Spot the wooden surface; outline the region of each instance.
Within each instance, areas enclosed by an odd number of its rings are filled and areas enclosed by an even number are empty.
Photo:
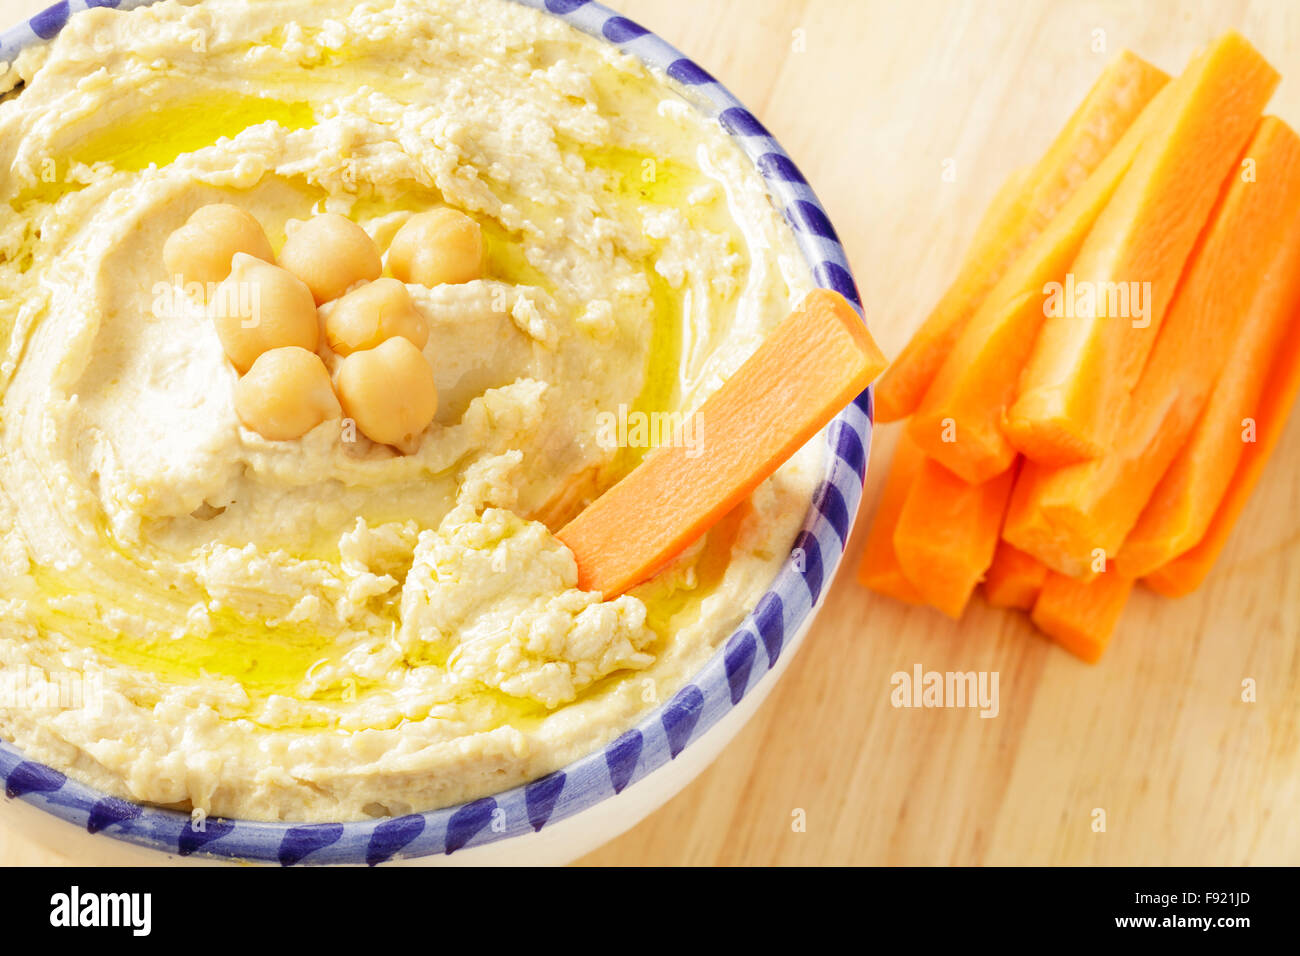
[[[749,864],[1300,863],[1300,437],[1300,418],[1295,420],[1219,566],[1200,593],[1172,603],[1139,589],[1102,664],[1090,668],[1045,642],[1021,616],[974,605],[960,624],[871,595],[841,574],[802,651],[762,710],[707,773],[639,827],[586,858],[589,864]],[[849,251],[873,329],[886,352],[895,353],[950,277],[980,213],[1009,168],[1035,159],[1113,53],[1126,45],[1171,73],[1216,32],[1236,26],[1285,74],[1300,54],[1300,5],[1290,0],[1180,2],[942,2],[938,0],[615,0],[624,12],[669,39],[721,77],[782,141],[818,190]],[[990,720],[960,709],[894,709],[890,676],[919,664],[927,670],[998,672],[1001,710]],[[896,430],[878,431],[862,515],[873,509]],[[1284,79],[1271,110],[1300,125],[1300,72]],[[11,834],[0,833],[0,862],[36,862],[49,858]],[[0,0],[6,23],[43,3]],[[854,560],[861,547],[865,523],[860,520],[849,548]],[[1241,701],[1245,680],[1256,682],[1257,703]],[[1105,832],[1094,832],[1097,809],[1105,812]]]

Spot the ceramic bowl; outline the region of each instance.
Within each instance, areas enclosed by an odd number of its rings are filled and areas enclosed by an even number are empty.
[[[559,863],[571,860],[624,831],[675,795],[719,753],[772,689],[801,642],[840,563],[861,495],[872,426],[871,390],[847,407],[818,438],[827,446],[826,467],[791,554],[753,610],[699,672],[669,700],[607,746],[541,779],[482,799],[429,812],[362,822],[294,824],[211,818],[197,829],[187,813],[129,802],[88,788],[54,769],[28,760],[8,742],[0,741],[0,774],[6,798],[0,808],[0,824],[14,827],[79,862],[206,862],[241,861],[273,864],[374,864],[390,862]],[[794,229],[800,249],[818,284],[840,292],[861,309],[854,280],[834,228],[807,180],[765,127],[709,72],[639,24],[589,0],[515,0],[540,9],[666,73],[688,99],[720,122],[761,172],[773,200]],[[151,0],[72,0],[52,7],[0,35],[0,62],[10,60],[22,48],[50,40],[77,11],[93,6],[133,8]]]

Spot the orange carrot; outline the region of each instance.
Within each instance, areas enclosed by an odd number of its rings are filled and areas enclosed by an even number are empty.
[[[1013,169],[999,188],[981,216],[969,244],[969,250],[996,245],[1001,242],[1014,218],[1023,217],[1025,211],[1023,198],[1034,171],[1032,166]]]
[[[1033,607],[1049,571],[1043,564],[1005,541],[999,541],[993,560],[983,583],[985,597],[990,606],[1029,610]]]
[[[1267,175],[1255,182],[1232,175],[1194,252],[1147,367],[1121,411],[1123,427],[1108,450],[1096,459],[1062,467],[1036,481],[1032,495],[1019,498],[1003,532],[1006,539],[1060,573],[1083,576],[1099,551],[1109,558],[1117,554],[1167,469],[1196,427],[1210,393],[1238,337],[1273,336],[1298,305],[1295,269],[1300,239],[1300,138],[1278,119],[1266,117],[1246,152]]]
[[[918,604],[925,601],[903,572],[894,550],[893,537],[901,510],[922,463],[924,457],[904,433],[899,438],[869,532],[858,573],[859,583],[877,592],[904,602]]]
[[[981,485],[969,485],[931,459],[924,459],[901,510],[893,538],[894,549],[904,573],[925,601],[954,619],[959,618],[974,589],[993,560],[1002,519],[1014,480],[1014,469]]]
[[[1300,309],[1300,140],[1292,134],[1291,163],[1279,162],[1279,158],[1258,157],[1256,167],[1262,193],[1265,182],[1282,180],[1269,198],[1283,222],[1270,215],[1256,222],[1261,231],[1280,224],[1286,232],[1270,267],[1276,281],[1266,284],[1256,305],[1258,321],[1247,323],[1232,343],[1227,360],[1190,438],[1161,480],[1115,560],[1119,571],[1134,578],[1152,573],[1202,540],[1248,445],[1242,439],[1243,422],[1258,408],[1278,351]]]
[[[770,333],[754,354],[696,411],[697,441],[689,449],[681,441],[656,448],[636,468],[561,529],[557,537],[572,550],[577,563],[579,587],[612,597],[652,576],[742,500],[804,444],[878,375],[887,363],[854,308],[839,294],[818,288]]]
[[[1054,573],[1048,575],[1031,613],[1031,619],[1038,628],[1067,650],[1089,663],[1096,663],[1108,644],[1132,589],[1133,580],[1111,571],[1097,576],[1090,581],[1079,581]]]
[[[1213,517],[1201,539],[1191,548],[1142,579],[1152,589],[1168,597],[1178,597],[1192,592],[1201,585],[1225,546],[1237,521],[1283,433],[1288,417],[1300,391],[1300,313],[1292,319],[1287,339],[1280,348],[1253,414],[1255,429],[1254,441],[1245,443],[1234,473],[1224,495],[1218,501]]]
[[[1010,467],[1017,453],[1002,429],[1007,407],[1015,400],[1022,368],[1027,363],[1044,318],[1044,290],[1050,282],[1061,282],[1091,229],[1114,193],[1152,128],[1164,118],[1170,85],[1160,91],[1078,191],[1074,193],[1046,229],[1035,238],[988,295],[953,346],[908,425],[909,433],[925,452],[970,483],[986,481]]]
[[[1244,148],[1279,77],[1251,45],[1236,33],[1228,33],[1193,61],[1176,82],[1167,120],[1147,141],[1081,249],[1068,277],[1060,309],[1045,320],[1006,425],[1015,448],[1039,463],[1063,464],[1097,457],[1106,446],[1153,347],[1185,263],[1233,163]]]
[[[1109,151],[1167,78],[1162,72],[1126,50],[1108,66],[1043,157],[1031,169],[1017,193],[1008,183],[995,201],[997,215],[991,212],[979,229],[956,279],[879,383],[875,396],[877,420],[887,422],[905,417],[914,411],[954,342],[987,293],[1033,237],[1039,233]]]

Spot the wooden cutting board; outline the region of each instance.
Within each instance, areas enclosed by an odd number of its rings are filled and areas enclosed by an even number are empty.
[[[803,649],[758,715],[707,773],[643,824],[584,859],[589,864],[1300,863],[1300,560],[1300,422],[1296,418],[1216,571],[1201,592],[1175,602],[1138,590],[1102,663],[1091,668],[1048,644],[1019,615],[987,608],[977,600],[961,624],[869,594],[841,574]],[[950,278],[980,213],[1009,169],[1037,158],[1113,53],[1126,46],[1170,72],[1179,71],[1193,49],[1224,29],[1239,28],[1284,73],[1300,59],[1300,6],[1289,0],[955,2],[944,0],[614,0],[623,12],[671,40],[723,79],[781,140],[815,185],[849,251],[874,332],[887,353],[895,354]],[[892,673],[924,670],[998,672],[1000,713],[986,720],[969,710],[895,709],[890,702]],[[897,432],[888,427],[877,432],[863,511],[849,550],[855,559]],[[1300,73],[1285,77],[1270,110],[1300,127]],[[0,830],[0,862],[44,862],[55,857]],[[45,5],[41,0],[0,0],[0,19],[9,24]],[[1245,680],[1255,681],[1256,703],[1241,700]]]

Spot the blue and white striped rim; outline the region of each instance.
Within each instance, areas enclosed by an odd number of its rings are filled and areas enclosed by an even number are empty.
[[[677,757],[741,701],[775,665],[785,645],[806,622],[843,554],[862,492],[873,421],[872,390],[865,391],[827,427],[828,465],[788,559],[753,611],[688,685],[612,743],[552,774],[503,793],[435,811],[362,822],[311,824],[276,823],[212,818],[199,830],[186,813],[136,804],[91,789],[46,766],[26,759],[11,745],[0,740],[0,774],[8,799],[18,798],[85,829],[169,853],[282,864],[378,864],[392,859],[444,854],[541,830],[620,792]],[[839,291],[861,311],[861,303],[844,251],[819,200],[792,160],[759,121],[721,83],[678,50],[638,24],[591,0],[516,0],[545,11],[667,73],[723,125],[760,170],[775,201],[793,227],[798,244],[819,285]],[[0,62],[10,60],[22,48],[51,39],[76,11],[95,6],[133,8],[153,0],[76,0],[60,3],[0,36]]]

